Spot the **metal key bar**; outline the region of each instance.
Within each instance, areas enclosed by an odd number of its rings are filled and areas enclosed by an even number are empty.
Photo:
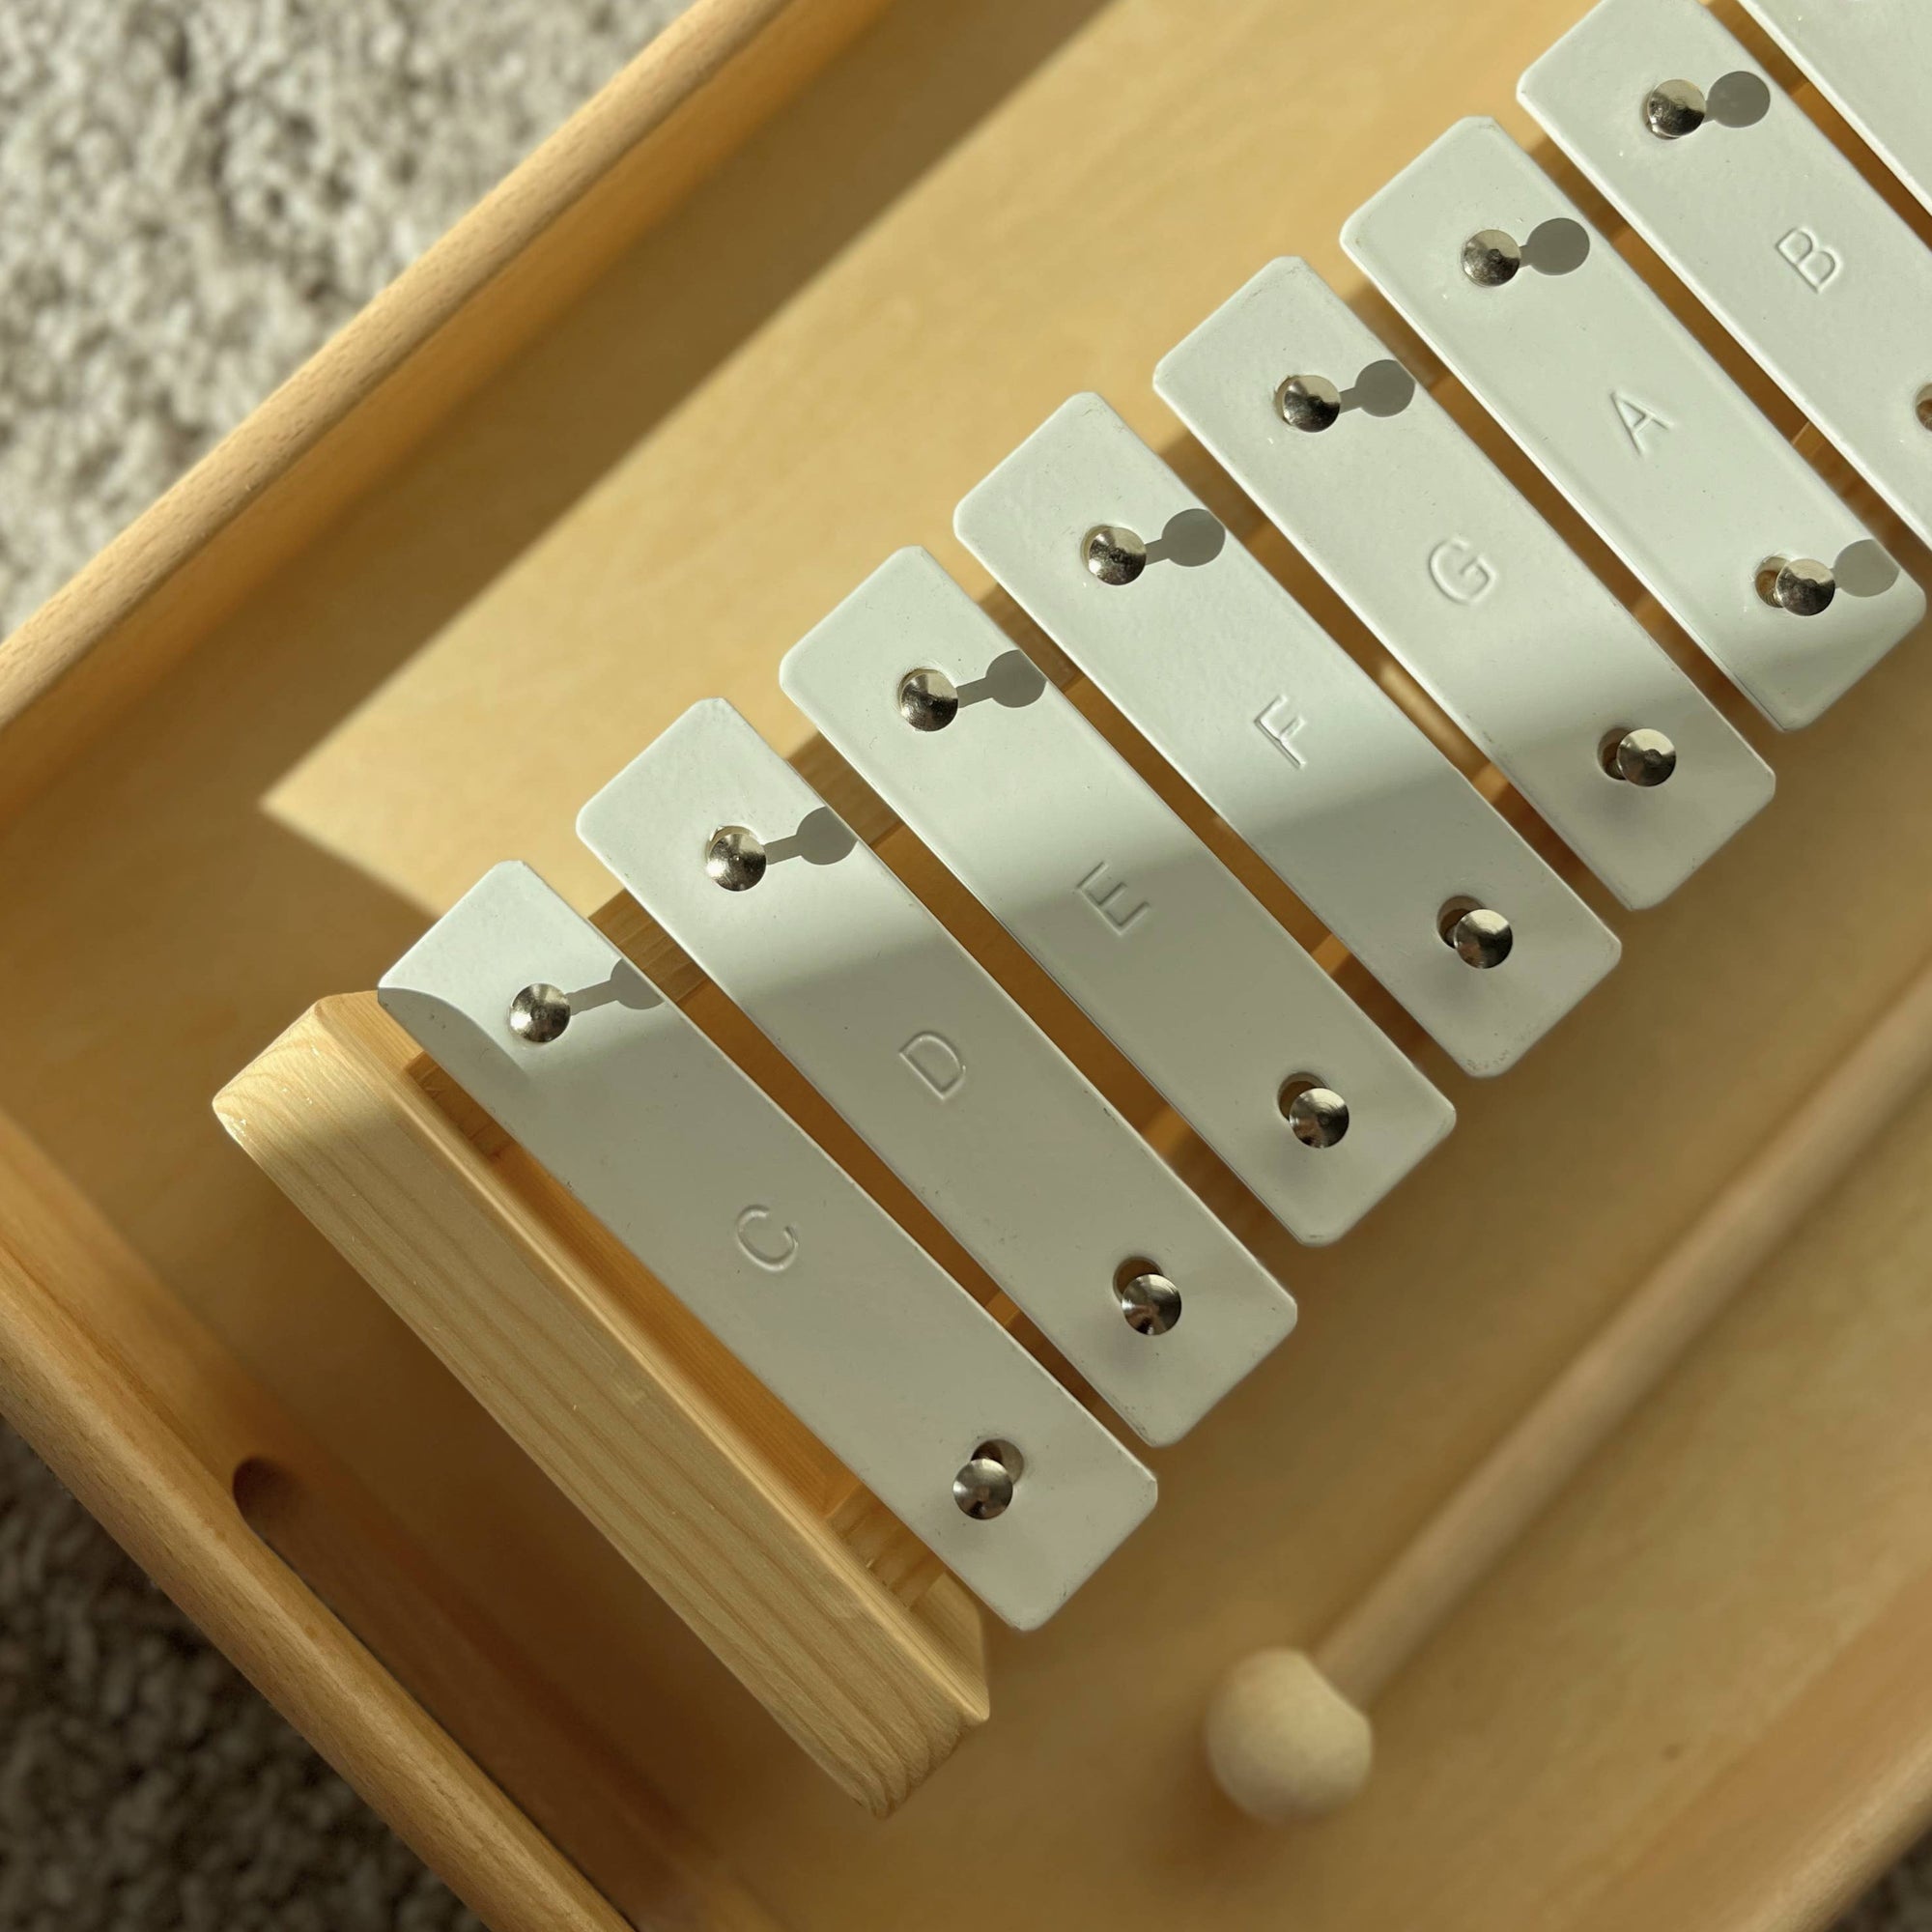
[[[1263,1267],[882,862],[725,700],[712,698],[691,709],[583,808],[578,831],[605,864],[939,1216],[1091,1384],[1150,1442],[1179,1438],[1293,1329],[1295,1306]]]
[[[1920,0],[1744,0],[1744,4],[1856,130],[1927,209],[1932,211],[1932,117],[1925,112],[1926,78],[1932,74],[1932,11]]]
[[[1096,395],[1072,398],[958,505],[957,531],[1032,614],[1236,832],[1468,1072],[1492,1075],[1515,1062],[1613,966],[1619,951],[1614,937],[1394,703]],[[1100,530],[1145,553],[1130,574],[1094,568]],[[1479,923],[1495,936],[1495,946],[1465,943]]]
[[[1522,76],[1519,94],[1547,130],[1922,540],[1932,541],[1932,252],[1699,0],[1605,0]],[[1931,68],[1919,76],[1919,95],[1932,85]]]
[[[1270,265],[1160,362],[1154,384],[1186,424],[1410,671],[1627,906],[1659,902],[1771,799],[1776,783],[1768,767],[1478,447],[1306,262],[1283,259]]]
[[[1120,1047],[1283,1224],[1304,1241],[1333,1240],[1388,1191],[1452,1126],[1451,1106],[923,550],[901,550],[785,657],[781,683],[842,754]]]
[[[1154,1479],[622,954],[523,865],[497,866],[382,979],[382,1004],[479,1104],[704,1321],[880,1499],[1006,1621],[1029,1629],[1048,1618],[1153,1507]]]
[[[1539,167],[1492,120],[1467,120],[1456,126],[1349,220],[1342,238],[1350,254],[1693,638],[1776,724],[1791,729],[1811,722],[1922,620],[1924,594]]]

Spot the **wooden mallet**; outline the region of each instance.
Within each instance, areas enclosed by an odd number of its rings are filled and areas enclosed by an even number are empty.
[[[1374,1752],[1367,1707],[1600,1447],[1610,1437],[1932,1073],[1932,971],[1925,972],[1719,1197],[1694,1226],[1443,1505],[1355,1607],[1309,1652],[1264,1649],[1240,1660],[1222,1679],[1208,1706],[1204,1731],[1209,1763],[1222,1790],[1243,1812],[1270,1824],[1318,1817],[1348,1804],[1367,1782]]]

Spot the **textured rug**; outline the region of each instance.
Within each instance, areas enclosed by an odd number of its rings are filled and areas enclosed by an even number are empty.
[[[0,0],[0,632],[20,620],[456,218],[679,10],[677,0]],[[0,1932],[477,1932],[475,1921],[124,1557],[18,1439],[0,1429]]]
[[[0,14],[0,632],[19,621],[426,246],[686,4],[679,0],[4,0]]]
[[[0,0],[0,631],[18,621],[440,232],[684,3],[677,0]],[[18,1440],[0,1430],[0,1932],[451,1932],[477,1924],[128,1562]],[[1877,1887],[1841,1932],[1932,1932],[1932,1845]]]

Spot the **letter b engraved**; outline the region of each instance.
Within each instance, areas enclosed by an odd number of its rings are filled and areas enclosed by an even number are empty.
[[[1777,242],[1777,252],[1815,292],[1823,292],[1838,274],[1842,266],[1841,257],[1824,245],[1818,237],[1809,229],[1800,226],[1790,230]]]
[[[775,1217],[768,1206],[748,1206],[737,1217],[733,1228],[737,1245],[753,1264],[768,1272],[781,1272],[790,1265],[800,1248],[796,1230],[788,1224],[774,1226]]]
[[[1465,539],[1452,538],[1441,542],[1431,553],[1428,565],[1432,581],[1444,597],[1460,605],[1474,605],[1490,592],[1498,579],[1495,567]]]
[[[922,1032],[911,1038],[899,1051],[899,1057],[941,1101],[949,1100],[963,1085],[965,1070],[963,1057],[948,1040],[936,1033]]]
[[[1126,883],[1117,880],[1111,882],[1107,864],[1103,861],[1095,865],[1079,883],[1077,891],[1099,914],[1116,933],[1123,935],[1151,909],[1146,900],[1134,900]]]

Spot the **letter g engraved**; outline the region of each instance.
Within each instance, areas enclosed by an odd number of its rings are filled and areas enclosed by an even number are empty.
[[[735,1220],[735,1236],[738,1246],[751,1261],[768,1272],[781,1272],[790,1264],[798,1252],[799,1242],[795,1229],[787,1224],[779,1227],[774,1237],[772,1211],[764,1206],[753,1205],[744,1209]]]
[[[1441,594],[1454,603],[1472,606],[1486,596],[1498,579],[1494,567],[1464,539],[1451,538],[1439,543],[1430,554],[1428,566],[1431,578]]]

